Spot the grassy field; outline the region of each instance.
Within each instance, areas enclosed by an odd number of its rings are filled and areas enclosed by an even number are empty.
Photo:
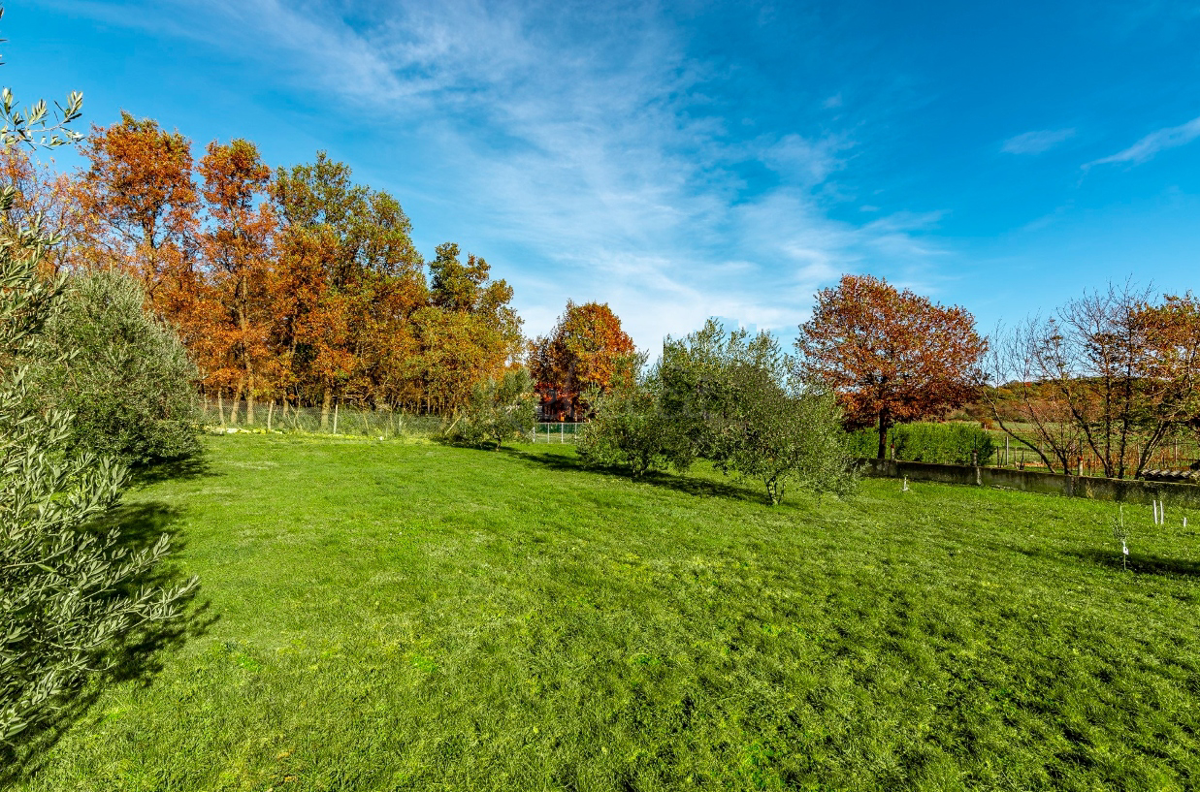
[[[140,677],[110,686],[80,709],[53,745],[16,769],[15,788],[34,790],[257,790],[1192,789],[1200,785],[1199,545],[1177,510],[1155,529],[1148,507],[1130,507],[1132,570],[1124,572],[1108,526],[1116,505],[978,489],[869,480],[845,501],[796,496],[772,510],[757,493],[705,472],[638,483],[578,468],[572,446],[532,446],[496,453],[419,444],[239,435],[208,439],[207,469],[141,486],[130,494],[124,517],[138,538],[166,528],[180,538],[175,572],[202,576],[191,633],[151,656]]]

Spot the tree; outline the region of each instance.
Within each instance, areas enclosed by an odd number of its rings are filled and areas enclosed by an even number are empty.
[[[36,217],[45,233],[53,237],[64,237],[69,233],[74,214],[70,196],[70,180],[64,175],[55,173],[48,165],[38,162],[31,152],[22,147],[15,146],[5,151],[0,151],[0,186],[12,186],[15,190],[13,205],[0,220],[5,226],[4,231],[11,235],[34,223]],[[43,258],[44,272],[47,276],[57,274],[66,264],[66,245],[58,245],[47,250]]]
[[[512,288],[503,280],[490,280],[490,265],[482,258],[469,254],[464,264],[459,257],[459,247],[451,242],[437,247],[437,257],[430,265],[429,305],[415,312],[412,319],[420,355],[414,364],[414,372],[421,378],[427,410],[453,412],[462,408],[476,384],[500,376],[514,362],[523,345],[520,319],[511,306]]]
[[[710,459],[716,468],[744,479],[762,482],[771,505],[780,503],[790,481],[812,491],[845,492],[853,483],[841,413],[832,394],[820,386],[805,383],[792,377],[793,361],[784,354],[777,339],[765,331],[752,337],[745,329],[726,333],[711,318],[700,331],[678,340],[667,338],[658,370],[660,402],[674,436],[667,444],[674,467],[683,469],[697,456]]]
[[[663,412],[657,368],[643,372],[647,356],[643,353],[619,362],[616,375],[605,392],[596,387],[584,395],[594,412],[592,419],[584,426],[577,443],[577,452],[586,463],[594,466],[626,468],[631,478],[638,479],[650,471],[663,468],[683,457],[673,449],[678,435],[670,417]]]
[[[129,465],[141,465],[189,456],[200,451],[196,435],[199,422],[194,384],[197,371],[172,327],[145,310],[145,295],[138,280],[115,270],[70,274],[58,311],[49,317],[33,348],[27,382],[42,404],[69,412],[72,447],[115,458]]]
[[[147,624],[175,617],[181,600],[195,588],[195,580],[178,587],[136,586],[167,554],[170,546],[165,536],[149,548],[133,552],[119,545],[117,531],[104,535],[83,529],[89,520],[105,513],[118,501],[126,476],[124,469],[110,459],[74,453],[69,441],[71,415],[58,409],[43,410],[30,395],[26,378],[28,357],[47,319],[55,312],[65,281],[45,281],[37,272],[48,249],[57,241],[36,224],[0,235],[0,443],[0,755],[6,758],[20,738],[52,715],[63,696],[105,665],[105,657],[116,643]],[[11,93],[5,88],[2,102],[7,124],[0,149],[35,139],[29,127],[45,116],[44,109],[13,118]],[[10,185],[0,191],[0,212],[7,212],[16,201],[16,189]],[[76,116],[83,99],[73,95],[65,120]]]
[[[580,398],[585,391],[605,392],[621,372],[619,366],[628,361],[635,348],[632,339],[622,330],[620,320],[607,305],[593,302],[580,305],[568,301],[565,311],[550,334],[536,339],[530,344],[529,355],[531,371],[543,394],[554,391],[564,394],[569,401],[571,416],[577,416],[586,402]]]
[[[121,121],[106,128],[96,128],[80,150],[90,165],[79,180],[79,208],[73,224],[72,256],[77,267],[93,269],[119,267],[140,278],[150,301],[163,316],[174,318],[186,311],[195,297],[199,248],[198,225],[199,197],[194,178],[194,166],[190,142],[178,132],[167,132],[151,119],[139,120],[124,112]]]
[[[507,371],[501,376],[476,385],[456,427],[458,439],[468,443],[494,445],[494,450],[499,450],[505,440],[525,438],[535,424],[535,397],[533,391],[533,383],[527,371],[522,368]]]
[[[1095,456],[1108,478],[1140,475],[1152,456],[1174,432],[1181,431],[1200,420],[1200,307],[1193,295],[1163,297],[1163,301],[1152,302],[1150,290],[1127,283],[1086,294],[1063,305],[1050,318],[1032,317],[1006,332],[999,332],[990,367],[1012,397],[1002,400],[1000,391],[985,391],[994,419],[1014,439],[1037,453],[1049,470],[1072,471],[1085,451]],[[1029,427],[1017,432],[1013,422]]]
[[[796,347],[799,354],[799,370],[805,380],[822,384],[837,395],[849,424],[863,426],[875,423],[879,430],[878,458],[885,457],[888,429],[896,423],[930,417],[963,404],[975,394],[984,377],[979,364],[988,344],[975,332],[973,316],[960,306],[944,307],[906,289],[901,292],[877,277],[844,275],[837,287],[818,291],[811,319],[801,325]]]
[[[203,329],[210,352],[206,379],[220,386],[232,383],[234,405],[243,391],[246,398],[246,423],[255,423],[255,397],[271,393],[280,377],[278,353],[271,345],[272,332],[280,314],[278,279],[271,248],[277,223],[269,206],[256,203],[270,182],[271,172],[252,143],[238,139],[225,146],[212,142],[198,168],[203,180],[202,193],[207,206],[209,227],[202,237],[211,285],[207,321]]]
[[[316,391],[320,398],[323,425],[327,422],[336,396],[349,392],[369,393],[374,382],[390,380],[395,388],[400,376],[382,366],[398,362],[391,352],[391,338],[400,337],[401,346],[411,347],[409,322],[411,315],[427,302],[422,261],[410,239],[411,224],[394,197],[351,182],[351,169],[319,151],[315,163],[278,170],[270,190],[281,224],[282,291],[292,302],[283,315],[289,318],[281,330],[280,346],[288,351],[296,384]]]
[[[795,483],[811,491],[845,493],[853,485],[854,475],[851,470],[846,437],[841,424],[842,413],[833,394],[818,389],[795,392],[772,376],[768,369],[738,364],[728,370],[730,399],[728,412],[710,418],[720,426],[713,466],[725,472],[735,472],[740,479],[761,481],[771,506],[780,504],[789,483]]]

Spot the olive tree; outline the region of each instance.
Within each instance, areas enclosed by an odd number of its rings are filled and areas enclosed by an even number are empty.
[[[194,384],[198,372],[174,330],[145,309],[145,294],[139,282],[130,276],[113,270],[72,274],[58,311],[50,317],[34,348],[30,379],[40,401],[71,413],[71,441],[78,447],[119,458],[132,466],[191,456],[200,450],[197,437],[199,420]]]
[[[581,432],[576,450],[586,463],[597,466],[623,468],[636,480],[652,470],[664,468],[672,461],[686,457],[680,451],[678,427],[663,409],[658,368],[644,373],[646,355],[632,355],[622,363],[622,370],[605,393],[595,388],[586,394],[587,403],[592,406],[594,416]]]
[[[168,553],[170,544],[165,536],[151,546],[135,550],[121,544],[119,532],[100,533],[88,529],[89,521],[108,512],[118,501],[127,476],[124,466],[111,458],[76,452],[71,443],[71,415],[61,409],[42,409],[29,393],[28,362],[45,324],[60,307],[64,280],[46,280],[38,274],[39,264],[56,240],[43,232],[37,219],[18,229],[7,223],[0,237],[0,768],[11,769],[10,754],[35,726],[51,718],[67,694],[113,661],[113,647],[142,628],[173,617],[196,584],[195,580],[169,587],[139,585]],[[82,99],[73,95],[57,124],[47,118],[44,102],[20,112],[6,88],[0,101],[4,124],[0,147],[75,139],[73,133],[55,132],[77,115]],[[0,190],[0,212],[8,213],[17,196],[11,185]]]
[[[504,441],[524,438],[535,425],[536,409],[533,382],[526,369],[507,370],[500,378],[491,378],[474,387],[464,410],[455,427],[455,438],[467,443],[493,446],[497,451],[501,448]]]

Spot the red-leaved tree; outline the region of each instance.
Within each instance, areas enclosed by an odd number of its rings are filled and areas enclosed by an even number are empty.
[[[540,392],[544,394],[551,390],[568,400],[571,413],[578,414],[581,394],[589,388],[608,389],[623,365],[628,366],[635,349],[632,339],[622,330],[620,320],[607,305],[593,302],[580,305],[568,301],[565,311],[550,335],[537,338],[530,345],[529,360],[531,372]]]
[[[882,279],[869,276],[844,275],[837,287],[818,291],[811,319],[800,326],[800,336],[796,344],[801,374],[831,389],[839,396],[848,424],[862,426],[877,424],[879,431],[878,458],[885,456],[888,429],[895,424],[938,415],[973,398],[984,377],[979,363],[987,348],[986,340],[977,335],[973,316],[960,306],[943,307],[906,289],[901,292]]]

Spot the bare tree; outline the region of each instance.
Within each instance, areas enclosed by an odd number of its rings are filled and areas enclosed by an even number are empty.
[[[1108,477],[1139,476],[1154,453],[1175,430],[1200,416],[1196,387],[1200,366],[1200,307],[1191,294],[1152,303],[1150,290],[1128,282],[1091,292],[1064,305],[1051,318],[1032,317],[1007,333],[997,332],[990,361],[994,381],[1008,383],[1000,390],[989,390],[987,397],[996,421],[1008,435],[1037,453],[1049,468],[1068,472],[1085,450],[1093,453]],[[1011,400],[1002,400],[1003,391],[1013,394]],[[1013,423],[1024,424],[1024,434]]]

